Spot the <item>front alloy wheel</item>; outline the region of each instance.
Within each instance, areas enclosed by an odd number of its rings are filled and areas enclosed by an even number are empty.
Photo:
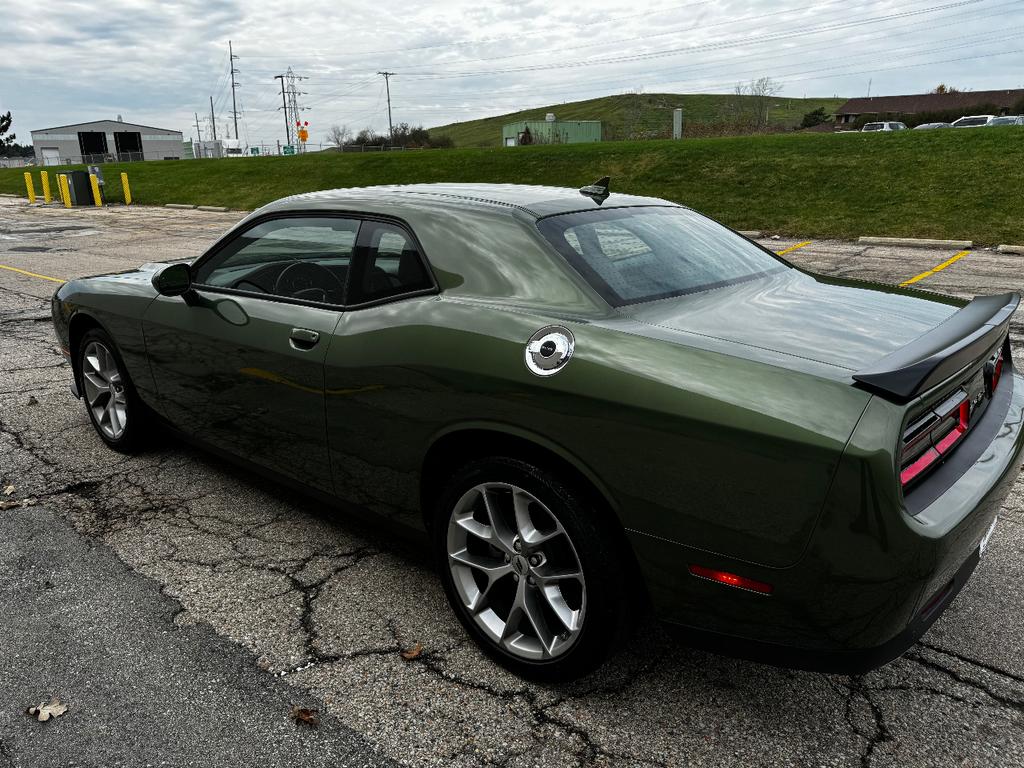
[[[92,328],[85,333],[78,346],[77,376],[90,420],[97,432],[107,445],[120,452],[133,453],[145,446],[151,425],[148,411],[137,395],[119,352],[110,336],[100,328]]]
[[[573,645],[582,629],[586,611],[586,584],[577,553],[566,531],[550,509],[529,492],[512,484],[492,482],[477,485],[465,492],[451,515],[447,538],[449,566],[456,591],[469,614],[487,637],[513,655],[530,661],[558,657]]]
[[[124,379],[110,350],[101,341],[91,341],[85,347],[82,359],[82,379],[85,399],[98,429],[110,440],[119,440],[124,433],[127,425],[127,400]]]

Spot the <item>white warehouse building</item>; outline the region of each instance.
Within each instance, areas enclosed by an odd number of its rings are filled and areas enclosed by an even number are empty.
[[[123,122],[119,116],[117,120],[103,120],[30,131],[37,165],[57,165],[73,163],[91,164],[104,162],[173,159],[181,159],[183,151],[183,137],[182,132]]]

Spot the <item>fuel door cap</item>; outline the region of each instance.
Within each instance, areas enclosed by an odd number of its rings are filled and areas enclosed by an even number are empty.
[[[567,364],[573,353],[575,344],[574,336],[566,327],[551,325],[540,329],[532,335],[526,347],[525,356],[526,365],[532,373],[541,376],[549,376],[558,372]]]

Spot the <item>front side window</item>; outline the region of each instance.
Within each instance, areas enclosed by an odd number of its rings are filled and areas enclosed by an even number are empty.
[[[621,306],[702,291],[756,278],[788,268],[785,264],[730,230],[691,210],[671,207],[638,207],[588,211],[548,217],[537,222],[541,233],[584,279],[612,306]]]
[[[867,132],[876,131],[880,131],[884,129],[884,125],[881,123],[868,123],[863,126],[863,131]]]
[[[247,230],[227,243],[221,250],[200,266],[194,277],[196,283],[213,287],[226,288],[301,300],[341,305],[344,301],[346,280],[360,225],[357,219],[325,217],[288,217],[263,222]]]

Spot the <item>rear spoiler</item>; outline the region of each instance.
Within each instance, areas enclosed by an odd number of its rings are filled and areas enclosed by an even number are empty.
[[[937,326],[916,339],[879,360],[872,365],[855,373],[852,377],[861,387],[890,400],[905,402],[939,384],[982,357],[1007,333],[1011,315],[1017,308],[1022,297],[1017,292],[976,298]]]

